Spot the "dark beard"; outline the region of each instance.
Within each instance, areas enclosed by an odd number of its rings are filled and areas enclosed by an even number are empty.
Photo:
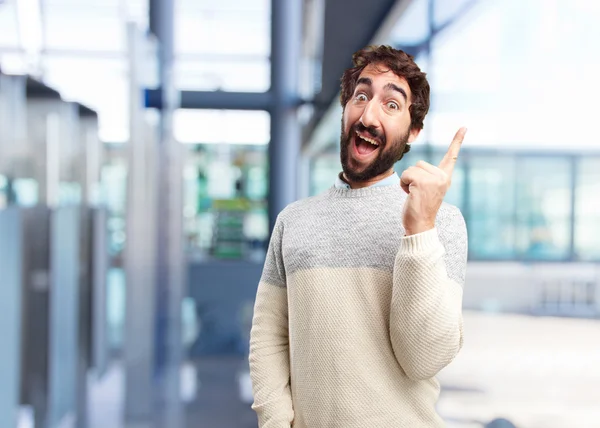
[[[342,167],[345,177],[352,182],[364,182],[372,179],[391,169],[397,161],[401,159],[404,153],[404,150],[409,138],[409,130],[405,133],[392,141],[388,150],[385,135],[380,135],[375,128],[367,128],[359,122],[353,126],[348,134],[344,134],[343,128],[341,135],[341,145],[340,155]],[[350,147],[352,138],[358,132],[367,133],[380,142],[380,146],[378,156],[364,170],[360,171],[353,170],[350,165]]]

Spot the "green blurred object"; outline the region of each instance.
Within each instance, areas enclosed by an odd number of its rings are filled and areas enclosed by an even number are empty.
[[[241,198],[229,199],[213,200],[213,208],[217,210],[226,211],[248,211],[251,207],[250,201],[246,199]]]
[[[215,216],[215,225],[213,239],[213,253],[214,257],[222,259],[242,259],[245,253],[246,241],[244,230],[244,219],[251,207],[250,203],[247,199],[238,198],[234,199],[228,199],[214,200],[212,204]]]

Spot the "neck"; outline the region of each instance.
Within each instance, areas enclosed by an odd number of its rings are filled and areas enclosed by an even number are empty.
[[[344,180],[350,185],[351,189],[358,189],[368,187],[384,179],[389,177],[394,174],[394,170],[393,168],[375,177],[365,181],[352,181],[348,179],[344,172],[342,176]]]

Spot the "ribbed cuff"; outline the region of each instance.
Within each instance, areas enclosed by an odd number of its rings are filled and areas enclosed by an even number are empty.
[[[418,253],[426,251],[430,251],[441,245],[438,235],[437,228],[434,228],[427,231],[401,238],[399,251],[406,254],[406,253],[411,254]]]

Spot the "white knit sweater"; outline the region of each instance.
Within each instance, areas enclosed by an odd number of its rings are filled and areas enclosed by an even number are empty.
[[[435,375],[453,360],[462,346],[462,295],[467,255],[467,236],[464,220],[458,208],[444,203],[437,216],[435,229],[414,236],[403,236],[402,208],[407,196],[398,185],[358,189],[331,189],[320,195],[291,204],[277,218],[256,298],[250,344],[250,365],[254,396],[253,408],[257,412],[260,428],[401,428],[440,427],[444,425],[435,408],[440,390]]]

